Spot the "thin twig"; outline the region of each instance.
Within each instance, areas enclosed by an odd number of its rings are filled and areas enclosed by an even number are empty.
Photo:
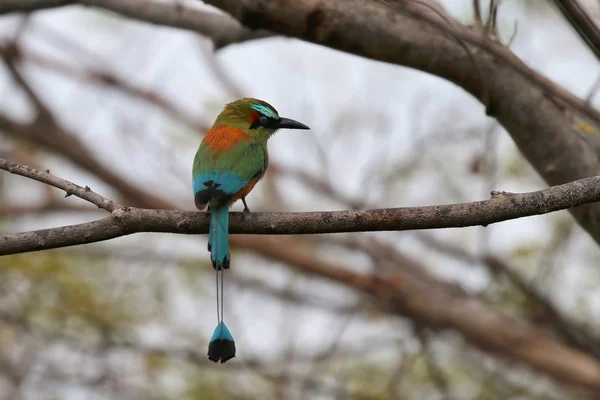
[[[490,1],[488,17],[486,24],[485,29],[487,35],[493,37],[497,37],[497,12],[500,0],[492,0]]]
[[[63,179],[51,174],[49,170],[43,171],[36,170],[36,169],[0,158],[0,169],[7,171],[13,174],[18,175],[32,179],[60,189],[66,192],[66,197],[73,195],[87,201],[108,212],[112,212],[121,206],[106,198],[94,192],[87,186],[83,187]]]

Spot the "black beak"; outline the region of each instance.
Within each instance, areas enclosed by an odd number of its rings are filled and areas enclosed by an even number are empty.
[[[311,129],[307,126],[297,121],[291,119],[285,118],[280,118],[277,124],[277,128],[280,129],[301,129],[308,130]]]

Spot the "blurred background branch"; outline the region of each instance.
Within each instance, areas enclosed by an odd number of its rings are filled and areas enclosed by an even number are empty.
[[[554,0],[554,3],[560,12],[571,25],[593,53],[596,57],[600,59],[600,29],[586,10],[578,0]]]

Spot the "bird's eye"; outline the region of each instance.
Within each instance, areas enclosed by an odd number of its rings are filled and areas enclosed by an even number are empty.
[[[260,125],[264,127],[266,127],[271,124],[270,123],[269,118],[265,116],[261,116],[259,120]]]

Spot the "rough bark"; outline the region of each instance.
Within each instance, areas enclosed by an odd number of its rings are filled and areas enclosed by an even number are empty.
[[[378,231],[397,231],[421,229],[431,229],[485,225],[516,218],[542,214],[600,200],[600,177],[592,177],[539,191],[519,194],[503,192],[493,192],[490,200],[467,203],[432,206],[362,210],[291,213],[232,213],[229,232],[234,233],[281,235]],[[111,216],[101,220],[82,224],[0,236],[0,255],[4,255],[91,243],[140,232],[164,232],[190,234],[208,233],[208,214],[203,212],[190,212],[170,210],[154,210],[120,206],[114,202],[94,192],[88,186],[82,187],[52,175],[49,171],[41,171],[0,158],[0,169],[45,183],[65,191],[67,196],[74,195],[110,212]]]

